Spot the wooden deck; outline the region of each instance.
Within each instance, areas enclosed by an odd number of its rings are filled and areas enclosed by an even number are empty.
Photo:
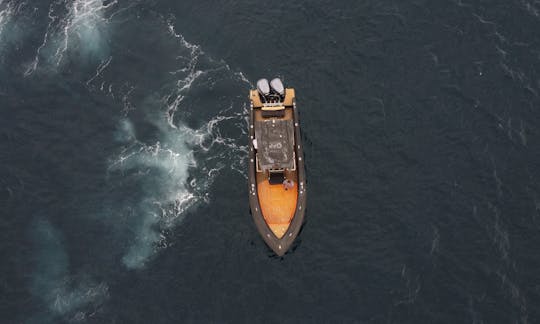
[[[266,222],[276,237],[281,238],[286,232],[295,214],[298,197],[298,176],[297,171],[291,171],[287,170],[285,173],[285,178],[294,181],[294,187],[286,190],[282,184],[275,185],[271,185],[268,180],[268,172],[257,172],[256,176],[257,186],[257,192],[261,211]],[[283,119],[288,120],[294,120],[292,107],[286,107]],[[254,121],[260,121],[264,120],[260,109],[254,110]]]

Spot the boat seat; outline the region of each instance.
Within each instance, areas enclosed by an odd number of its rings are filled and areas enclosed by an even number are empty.
[[[261,112],[261,116],[264,118],[273,118],[271,117],[283,118],[285,115],[285,111],[284,109],[282,110],[262,110]]]
[[[283,183],[285,179],[284,172],[270,172],[269,175],[269,183],[272,185],[283,184]]]
[[[261,107],[261,110],[265,111],[269,111],[284,110],[285,108],[286,107],[279,103],[275,104],[267,104],[262,106],[264,107]]]

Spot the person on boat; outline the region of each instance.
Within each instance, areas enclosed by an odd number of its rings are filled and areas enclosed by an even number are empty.
[[[290,179],[285,179],[283,182],[284,189],[286,190],[294,188],[294,181]]]

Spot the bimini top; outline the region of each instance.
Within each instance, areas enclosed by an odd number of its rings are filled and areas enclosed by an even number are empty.
[[[272,119],[270,120],[256,121],[255,134],[257,141],[258,150],[257,157],[260,167],[263,171],[273,169],[287,169],[291,170],[295,167],[294,160],[294,129],[292,120]]]

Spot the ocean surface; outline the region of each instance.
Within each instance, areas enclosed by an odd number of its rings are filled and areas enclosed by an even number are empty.
[[[531,0],[453,1],[342,1],[0,0],[0,323],[540,323],[540,2]],[[247,94],[258,78],[279,76],[296,91],[304,142],[308,182],[307,220],[292,250],[278,258],[262,241],[250,216],[247,189]]]

